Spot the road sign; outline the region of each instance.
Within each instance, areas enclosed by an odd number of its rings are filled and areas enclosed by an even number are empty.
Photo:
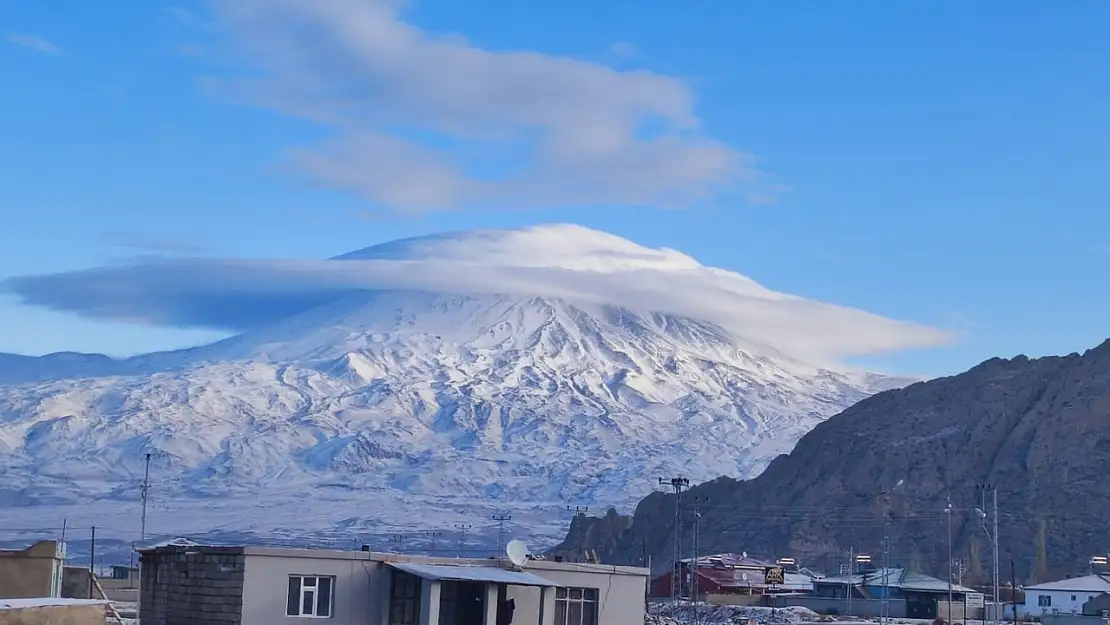
[[[984,594],[980,593],[969,593],[965,595],[965,603],[967,608],[984,608]]]
[[[780,585],[784,583],[784,578],[783,569],[780,567],[765,567],[765,582],[769,585]]]

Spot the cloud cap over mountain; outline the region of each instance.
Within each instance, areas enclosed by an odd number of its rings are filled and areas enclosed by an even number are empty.
[[[164,259],[157,258],[64,273],[11,278],[2,285],[27,304],[99,319],[158,325],[247,331],[363,291],[409,290],[461,294],[551,297],[584,304],[621,306],[638,310],[686,316],[718,325],[746,341],[812,362],[831,362],[843,357],[941,345],[953,338],[942,330],[769,290],[741,274],[705,266],[676,250],[647,248],[616,236],[576,226],[557,224],[510,230],[481,230],[441,234],[386,243],[327,260]]]

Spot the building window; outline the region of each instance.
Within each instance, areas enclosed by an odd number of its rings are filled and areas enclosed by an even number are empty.
[[[389,625],[418,625],[421,588],[421,580],[417,576],[398,570],[394,570],[391,575],[392,580],[390,592],[390,610]]]
[[[591,588],[556,588],[555,612],[554,625],[598,625],[598,590]]]
[[[1038,595],[1038,607],[1051,607],[1051,595]]]
[[[313,576],[291,575],[288,581],[287,616],[318,618],[328,618],[332,616],[333,591],[335,578],[326,576]]]
[[[1071,601],[1074,602],[1075,602],[1077,598],[1076,595],[1071,595]]]

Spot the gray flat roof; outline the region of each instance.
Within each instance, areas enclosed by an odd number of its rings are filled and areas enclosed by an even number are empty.
[[[464,581],[487,582],[522,586],[543,587],[557,587],[555,583],[531,573],[482,566],[462,565],[455,566],[447,565],[426,564],[407,562],[389,562],[388,566],[432,581]]]
[[[35,608],[40,607],[75,606],[88,605],[100,605],[107,604],[109,601],[102,600],[47,597],[45,598],[30,598],[0,599],[0,610]]]

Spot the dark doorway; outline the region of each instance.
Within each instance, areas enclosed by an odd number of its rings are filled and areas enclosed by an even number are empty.
[[[906,617],[913,619],[929,619],[937,617],[937,601],[934,596],[926,593],[906,593]]]
[[[442,581],[441,590],[439,625],[484,625],[485,615],[485,583],[479,582]]]

